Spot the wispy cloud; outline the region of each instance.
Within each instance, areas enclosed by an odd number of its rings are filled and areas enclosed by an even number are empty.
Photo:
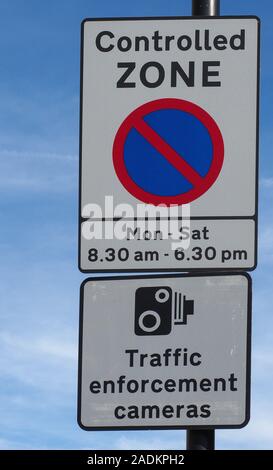
[[[262,188],[269,189],[273,188],[273,177],[270,177],[266,178],[261,178],[260,180],[260,184]]]
[[[76,155],[52,153],[48,152],[32,152],[16,150],[8,150],[2,149],[0,152],[0,191],[11,190],[25,191],[57,193],[70,191],[76,187],[77,183],[77,161],[78,159]]]
[[[162,432],[154,431],[146,434],[143,431],[138,438],[135,432],[131,437],[130,434],[126,435],[125,434],[118,438],[115,443],[115,449],[120,450],[134,450],[132,449],[148,450],[185,449],[185,437],[186,433],[179,431],[174,431]],[[156,434],[155,438],[153,434]]]
[[[68,161],[77,161],[78,158],[77,155],[67,154],[60,154],[52,152],[39,152],[11,150],[5,149],[0,149],[0,158],[6,159],[5,158],[18,160],[38,160],[36,159],[53,161],[59,160],[67,162]]]
[[[268,345],[267,349],[260,350],[260,349],[255,352],[253,356],[253,366],[255,369],[255,371],[261,372],[265,374],[269,374],[269,371],[273,369],[273,353],[272,349],[273,348]],[[271,345],[272,347],[272,343],[271,341]]]
[[[15,440],[17,439],[12,440],[0,438],[0,449],[5,450],[19,450],[17,449],[24,450],[31,450],[31,445],[29,442],[29,444],[25,441]]]
[[[63,388],[67,389],[66,385],[71,384],[72,377],[69,370],[76,370],[77,350],[77,345],[62,338],[61,333],[55,337],[43,335],[39,336],[38,331],[33,331],[31,335],[23,335],[19,336],[8,332],[2,332],[0,335],[0,368],[2,380],[12,379],[23,385],[29,386],[35,389],[46,391],[58,390]],[[50,379],[54,376],[54,382]]]
[[[273,225],[271,221],[272,217],[267,217],[268,222],[261,225],[260,225],[258,242],[259,254],[259,264],[263,266],[272,263],[273,259]]]
[[[273,430],[272,423],[273,417],[271,401],[265,400],[258,402],[258,399],[252,409],[251,418],[249,423],[246,428],[238,430],[221,431],[217,432],[221,448],[231,450],[235,449],[260,450],[272,449],[273,437]]]
[[[13,335],[8,332],[0,332],[0,341],[5,348],[14,348],[18,353],[19,358],[22,354],[22,353],[33,357],[37,357],[37,355],[47,357],[52,357],[56,359],[75,359],[76,355],[76,350],[75,345],[67,342],[60,342],[60,339],[56,338],[48,337],[40,337],[36,338],[30,337],[26,337]]]

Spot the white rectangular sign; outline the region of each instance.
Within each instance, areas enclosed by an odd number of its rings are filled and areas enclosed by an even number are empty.
[[[127,277],[88,279],[82,284],[81,292],[78,412],[78,424],[85,430],[160,428],[188,428],[193,427],[216,428],[243,427],[249,421],[251,289],[251,278],[246,274],[212,275],[175,275],[171,277]]]
[[[186,18],[158,18],[104,19],[84,20],[82,28],[81,124],[80,241],[79,265],[82,272],[119,270],[126,271],[160,270],[241,269],[251,270],[256,267],[258,106],[259,68],[259,20],[255,17]],[[184,255],[176,257],[172,242],[180,242]],[[152,225],[158,216],[163,224],[156,230]],[[185,226],[189,225],[187,238],[183,237]],[[170,220],[177,225],[165,227]],[[144,230],[142,224],[146,217],[147,223]]]

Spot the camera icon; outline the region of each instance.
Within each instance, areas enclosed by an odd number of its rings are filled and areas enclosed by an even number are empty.
[[[187,325],[187,317],[194,314],[194,300],[187,300],[185,294],[182,299],[182,294],[178,292],[173,292],[171,288],[166,286],[160,286],[158,287],[144,287],[136,289],[135,300],[135,334],[139,336],[154,335],[168,335],[172,330],[172,325]]]

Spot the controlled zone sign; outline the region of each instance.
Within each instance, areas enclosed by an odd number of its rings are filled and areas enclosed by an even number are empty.
[[[102,271],[170,271],[255,269],[257,262],[257,198],[259,54],[259,20],[255,17],[216,17],[208,18],[169,18],[86,19],[82,26],[80,207],[79,236],[79,267],[83,272]],[[175,256],[172,246],[173,239],[183,238],[185,230],[185,206],[190,210],[186,212],[186,219],[190,221],[188,237],[190,241],[184,256]],[[153,221],[159,218],[178,222],[175,231],[172,226],[165,232],[151,227],[143,228],[143,220]],[[113,237],[109,236],[109,224],[113,221]],[[124,223],[122,237],[117,225]],[[164,206],[169,212],[155,212]],[[208,236],[197,238],[197,233],[204,233]],[[155,210],[145,213],[147,206]],[[174,206],[178,207],[177,212],[170,211]],[[198,245],[190,242],[198,238]],[[152,258],[145,255],[154,252]]]
[[[250,333],[251,311],[251,279],[247,274],[205,275],[175,275],[171,277],[151,276],[147,277],[89,278],[81,286],[78,411],[78,423],[84,430],[124,429],[221,428],[244,427],[249,419],[250,397]]]

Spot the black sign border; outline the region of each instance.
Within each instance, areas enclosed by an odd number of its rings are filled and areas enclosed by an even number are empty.
[[[98,431],[151,430],[187,430],[210,429],[239,429],[245,427],[248,423],[250,419],[251,376],[251,342],[252,320],[252,280],[250,275],[245,272],[229,272],[225,274],[207,273],[177,274],[162,276],[153,274],[149,276],[145,275],[127,276],[92,277],[84,280],[81,285],[80,292],[80,308],[79,331],[78,373],[78,390],[77,413],[77,421],[79,426],[86,431]],[[83,425],[81,418],[82,375],[82,345],[83,331],[84,289],[86,284],[90,282],[100,282],[127,280],[150,279],[160,279],[212,277],[213,276],[217,277],[230,276],[242,276],[246,278],[248,283],[247,315],[246,358],[246,398],[245,419],[242,424],[237,425],[193,426],[161,426],[120,426],[116,427],[110,426],[105,426],[97,427]]]

